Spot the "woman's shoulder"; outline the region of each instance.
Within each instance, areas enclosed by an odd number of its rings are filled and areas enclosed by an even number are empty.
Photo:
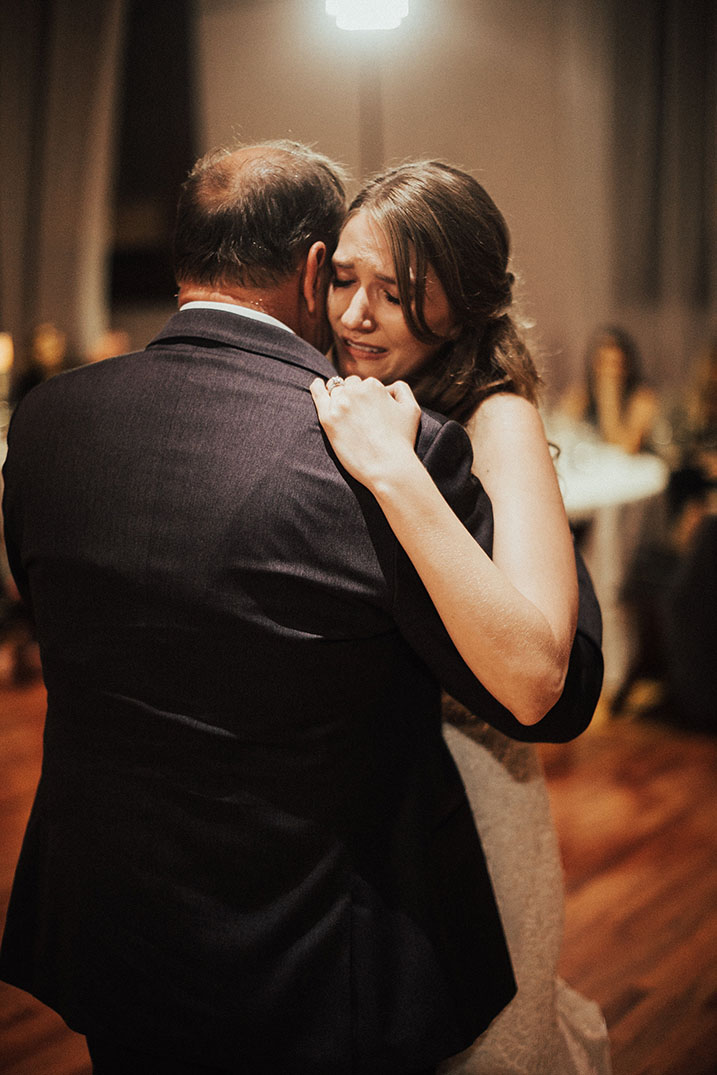
[[[476,445],[485,443],[488,438],[498,446],[524,446],[530,450],[530,446],[546,441],[542,417],[537,406],[529,400],[515,393],[501,392],[488,396],[476,409],[467,421],[465,427],[475,449]]]

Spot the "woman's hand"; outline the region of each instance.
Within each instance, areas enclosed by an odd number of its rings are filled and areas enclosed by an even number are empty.
[[[320,422],[339,460],[349,473],[374,493],[387,481],[393,481],[418,461],[414,451],[420,418],[420,409],[408,385],[400,381],[386,387],[373,377],[363,380],[356,376],[351,376],[328,392],[325,382],[319,378],[312,382],[310,388]]]

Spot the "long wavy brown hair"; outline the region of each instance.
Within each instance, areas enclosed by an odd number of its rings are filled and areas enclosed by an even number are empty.
[[[510,235],[504,218],[484,188],[470,174],[440,161],[419,161],[400,165],[371,178],[349,207],[349,215],[365,211],[385,235],[393,258],[400,302],[407,325],[417,339],[440,345],[430,360],[407,379],[420,403],[464,423],[486,396],[498,391],[511,391],[536,402],[541,380],[529,351],[512,316],[514,275],[509,271]],[[426,323],[424,310],[427,266],[432,266],[448,299],[459,334],[446,339],[435,335]]]

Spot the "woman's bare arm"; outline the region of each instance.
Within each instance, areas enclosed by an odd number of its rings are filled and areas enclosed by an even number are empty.
[[[413,563],[456,646],[471,670],[490,692],[525,725],[537,723],[560,697],[566,671],[575,619],[572,596],[558,601],[552,596],[541,609],[544,592],[549,591],[554,557],[536,547],[555,540],[547,521],[560,493],[551,487],[543,461],[535,468],[534,489],[522,514],[514,510],[495,526],[501,564],[490,559],[449,507],[413,450],[420,414],[410,389],[400,382],[387,389],[372,378],[364,381],[351,377],[329,397],[322,380],[312,383],[312,393],[320,420],[342,465],[374,494],[396,536]],[[514,494],[499,494],[498,508],[520,494],[527,471],[532,469],[538,429],[526,413],[517,416],[529,429],[513,434],[493,403],[482,420],[477,414],[472,435],[496,438],[478,464],[491,488],[514,481],[519,485]],[[573,547],[568,555],[577,604]],[[563,586],[563,572],[553,580],[556,591]],[[523,528],[523,536],[511,535],[514,526]],[[537,507],[542,495],[547,499],[545,509]],[[529,556],[529,564],[518,564],[523,555]],[[527,532],[532,524],[539,532],[532,536]],[[547,463],[553,467],[545,444]]]
[[[658,410],[658,399],[652,389],[644,385],[636,387],[630,398],[623,404],[622,397],[623,390],[622,384],[608,374],[596,379],[596,398],[598,427],[603,438],[607,443],[616,445],[631,454],[641,451],[645,446],[655,422]]]
[[[491,499],[494,516],[493,561],[519,591],[545,618],[553,636],[558,657],[567,666],[577,618],[578,590],[573,541],[541,417],[536,407],[518,395],[503,393],[491,396],[483,402],[467,424],[474,452],[473,469]]]

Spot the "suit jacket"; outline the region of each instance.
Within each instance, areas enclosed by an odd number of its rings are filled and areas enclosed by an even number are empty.
[[[6,538],[13,572],[35,615],[48,694],[43,770],[18,867],[2,950],[1,975],[54,1007],[74,1029],[244,1070],[325,1075],[393,1073],[434,1062],[467,1046],[510,999],[515,986],[485,863],[460,779],[440,736],[440,686],[505,732],[524,738],[571,738],[589,722],[600,688],[599,614],[587,580],[566,694],[540,727],[525,729],[486,693],[461,660],[372,496],[344,473],[327,448],[308,389],[312,378],[333,372],[319,352],[280,328],[221,311],[188,310],[177,313],[146,350],[61,375],[32,392],[13,415],[5,473]],[[450,503],[487,548],[491,540],[490,505],[472,476],[469,440],[457,424],[424,414],[417,449]]]

